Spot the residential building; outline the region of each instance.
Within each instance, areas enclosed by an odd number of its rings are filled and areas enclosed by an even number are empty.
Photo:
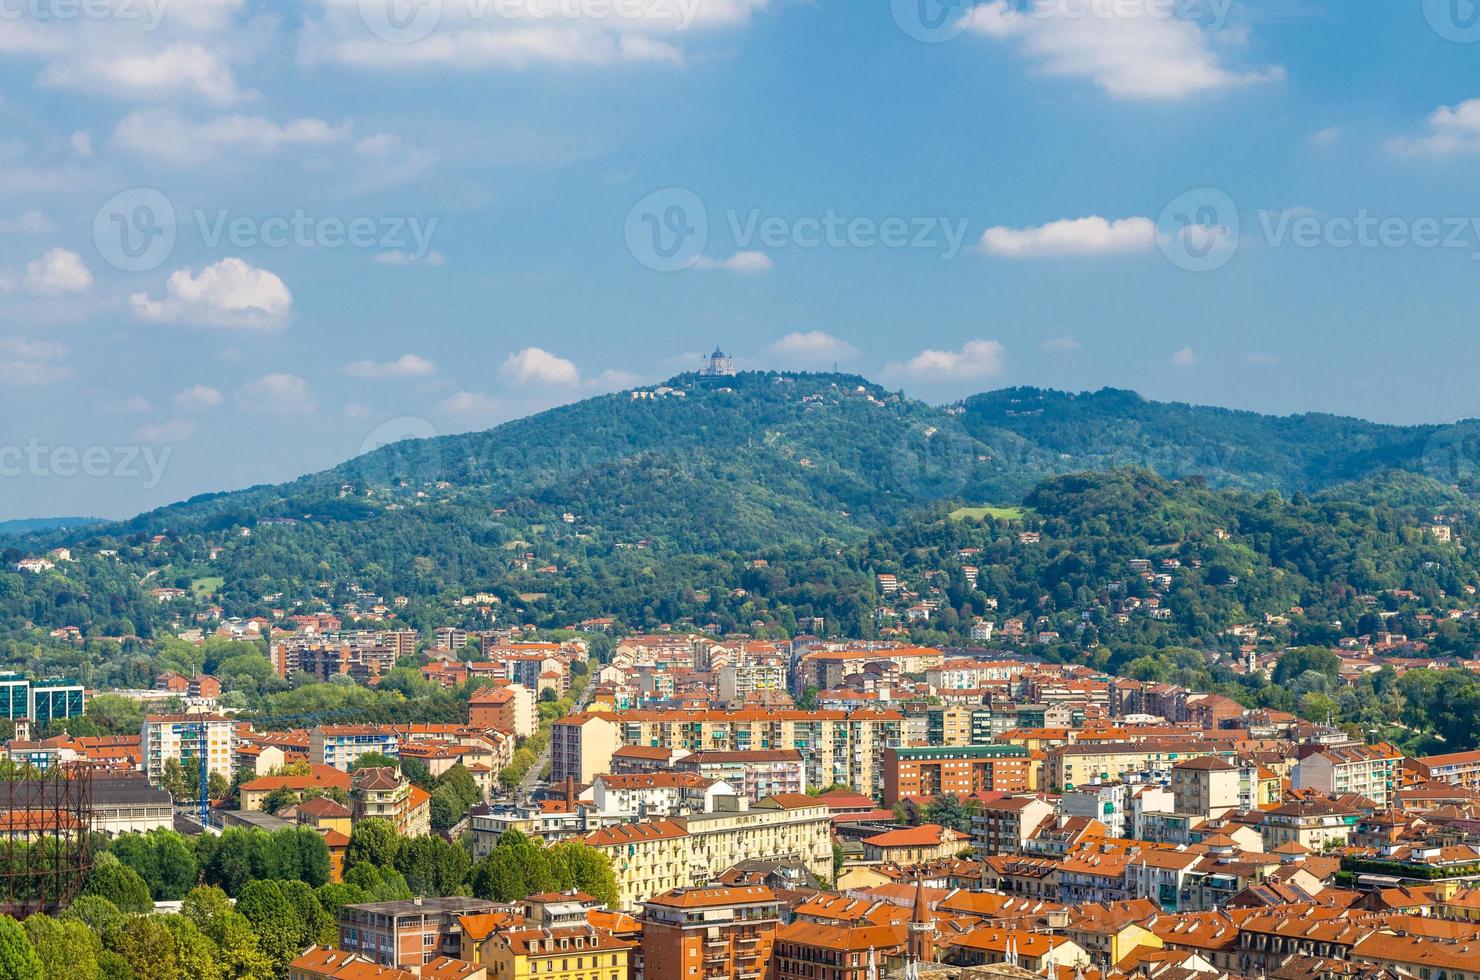
[[[439,957],[463,958],[461,917],[499,911],[498,903],[465,897],[443,898],[416,898],[410,900],[342,906],[339,917],[339,947],[346,952],[362,954],[380,965],[418,969]]]
[[[904,963],[908,935],[907,924],[827,924],[799,919],[777,929],[773,956],[772,980],[874,980],[896,971]]]
[[[1240,767],[1227,759],[1217,756],[1204,756],[1177,763],[1171,770],[1171,785],[1175,812],[1195,816],[1205,820],[1220,817],[1239,808],[1240,798]]]
[[[610,772],[613,754],[622,744],[618,726],[611,717],[585,712],[557,720],[551,727],[551,782],[558,783],[570,779],[578,783],[591,783],[597,774]]]
[[[937,824],[928,824],[898,829],[867,837],[862,840],[865,861],[890,861],[903,867],[955,857],[971,847],[971,836]]]
[[[929,800],[942,795],[968,796],[983,792],[1024,792],[1029,789],[1031,760],[1027,749],[1017,745],[964,745],[960,746],[886,747],[883,753],[883,801],[885,806],[892,806],[906,798]]]
[[[703,980],[759,980],[770,976],[773,945],[780,918],[780,902],[769,887],[753,885],[674,889],[656,896],[643,903],[642,954],[645,976],[679,979],[702,976]]]
[[[470,932],[465,932],[463,957],[486,967],[491,980],[629,980],[629,961],[636,943],[616,937],[606,930],[582,922],[578,924],[542,926],[524,925],[492,930],[479,942],[472,941]]]
[[[261,810],[267,797],[278,791],[292,792],[300,799],[311,790],[327,791],[335,789],[348,793],[351,787],[351,775],[332,767],[331,766],[310,766],[310,773],[299,775],[262,776],[243,783],[239,786],[240,809],[248,811]]]
[[[688,753],[684,750],[676,750],[682,756],[671,766],[679,771],[695,773],[707,779],[722,781],[753,803],[768,796],[802,794],[806,789],[805,763],[800,753],[793,749],[768,749],[764,750],[734,751],[711,750]],[[618,750],[615,757],[631,751],[668,752],[663,749],[647,749],[635,746]]]
[[[223,716],[204,714],[146,715],[140,732],[145,774],[151,783],[158,784],[168,762],[177,761],[191,769],[199,766],[204,759],[208,775],[217,775],[228,781],[232,778],[236,742],[237,722]]]
[[[622,908],[633,909],[654,895],[677,888],[687,888],[712,881],[740,861],[762,855],[772,860],[800,862],[818,877],[832,877],[831,818],[826,804],[809,796],[787,796],[766,798],[752,806],[734,797],[720,800],[717,812],[610,826],[587,835],[582,840],[606,853],[612,860]]]
[[[1480,790],[1480,750],[1469,751],[1424,757],[1414,760],[1420,772],[1432,779],[1473,790]]]
[[[316,726],[310,733],[309,746],[309,759],[312,764],[330,766],[348,772],[363,754],[376,753],[392,759],[399,759],[400,736],[390,726],[350,725]]]
[[[985,803],[973,820],[973,831],[976,849],[980,855],[1018,854],[1024,852],[1026,842],[1041,825],[1054,816],[1054,806],[1037,797],[1013,797]]]
[[[520,739],[534,734],[538,727],[539,719],[537,699],[533,691],[519,684],[508,683],[501,686],[493,686],[478,691],[469,699],[469,723],[472,727],[484,729],[492,728],[511,733]]]
[[[849,785],[870,796],[882,788],[883,749],[901,744],[904,715],[894,711],[864,710],[851,711],[743,708],[734,710],[638,710],[619,712],[608,717],[616,725],[620,744],[687,749],[692,752],[710,750],[733,751],[792,749],[801,752],[806,764],[806,782],[808,786]]]
[[[644,774],[598,774],[592,787],[594,809],[601,814],[625,814],[641,819],[707,812],[713,810],[719,797],[736,795],[734,789],[725,783],[705,778],[693,772],[668,772]]]
[[[1356,809],[1330,801],[1318,799],[1287,803],[1262,812],[1259,827],[1266,852],[1273,853],[1279,846],[1292,842],[1312,851],[1323,851],[1329,846],[1346,845],[1362,814]]]
[[[1304,756],[1294,768],[1291,776],[1293,788],[1315,790],[1326,795],[1356,794],[1371,800],[1380,808],[1385,808],[1392,802],[1403,760],[1403,754],[1388,744],[1366,745],[1360,744],[1330,748]]]
[[[387,819],[402,836],[425,836],[430,834],[430,795],[404,778],[398,769],[391,767],[365,767],[351,774],[350,796],[352,817],[355,822],[369,818]]]

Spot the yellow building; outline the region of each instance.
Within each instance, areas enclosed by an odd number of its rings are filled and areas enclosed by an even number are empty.
[[[494,929],[481,936],[464,929],[461,958],[486,967],[489,980],[627,980],[629,958],[635,945],[587,924]]]

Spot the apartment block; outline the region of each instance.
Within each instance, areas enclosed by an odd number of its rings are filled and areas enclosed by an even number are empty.
[[[982,792],[996,791],[1014,793],[1030,789],[1030,769],[1032,764],[1027,748],[1015,745],[956,746],[884,748],[883,801],[885,806],[892,806],[906,798],[928,800],[941,795],[967,796]]]
[[[702,751],[684,754],[673,766],[676,770],[695,773],[707,779],[723,781],[752,803],[769,796],[804,793],[806,789],[805,763],[800,753],[792,748],[743,751]]]
[[[229,781],[232,776],[236,741],[237,721],[222,716],[202,714],[188,715],[146,715],[141,732],[144,770],[151,783],[158,784],[168,761],[177,761],[190,767],[199,765],[201,759],[205,759],[208,774],[218,775]]]
[[[579,783],[591,783],[597,774],[611,771],[613,753],[622,745],[618,727],[609,716],[590,713],[568,716],[555,722],[551,729],[551,781],[556,784],[569,779]]]
[[[1389,744],[1344,746],[1326,749],[1303,757],[1292,772],[1292,787],[1299,789],[1312,789],[1327,795],[1359,794],[1385,809],[1392,802],[1403,760],[1403,755]]]
[[[394,729],[387,726],[330,725],[315,727],[309,734],[309,759],[312,764],[331,766],[347,772],[363,754],[376,753],[395,759],[399,758],[400,737]]]
[[[770,975],[774,936],[780,920],[780,902],[769,887],[752,885],[746,886],[675,889],[658,895],[644,903],[642,948],[645,976],[678,980],[759,980]]]
[[[341,908],[339,918],[339,948],[350,953],[358,953],[383,966],[418,968],[439,957],[458,958],[462,951],[462,928],[459,920],[463,916],[495,912],[501,907],[495,902],[465,897],[448,897],[350,905]]]
[[[740,751],[796,749],[805,761],[807,786],[824,786],[836,783],[850,785],[865,795],[875,795],[882,787],[883,749],[901,744],[904,717],[899,712],[870,710],[848,712],[837,710],[804,711],[792,709],[742,709],[723,711],[624,711],[608,716],[616,726],[621,745],[681,748],[691,751]]]
[[[832,860],[830,811],[825,803],[809,796],[785,796],[767,798],[750,807],[741,799],[721,800],[717,812],[613,826],[590,833],[582,840],[610,856],[618,885],[621,908],[633,909],[655,895],[677,888],[689,888],[712,881],[739,861],[763,856],[769,860],[801,862],[818,877],[831,877]]]

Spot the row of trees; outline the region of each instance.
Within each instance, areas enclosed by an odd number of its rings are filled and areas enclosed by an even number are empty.
[[[344,905],[465,894],[500,901],[515,901],[533,892],[577,888],[613,905],[619,896],[609,859],[580,841],[546,847],[514,831],[505,835],[491,855],[474,863],[465,847],[438,837],[403,837],[385,820],[371,818],[355,825],[345,854],[343,880],[330,882],[329,857],[321,836],[309,828],[272,832],[239,828],[191,839],[167,830],[120,835],[97,858],[81,897],[59,917],[34,916],[22,923],[0,917],[0,977],[4,980],[281,980],[289,964],[308,944],[336,944],[338,912]],[[154,914],[155,901],[184,900],[180,914]]]

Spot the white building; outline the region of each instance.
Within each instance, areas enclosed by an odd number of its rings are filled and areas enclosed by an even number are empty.
[[[712,812],[717,808],[717,798],[736,796],[736,790],[726,782],[704,778],[696,773],[680,772],[658,772],[634,774],[603,774],[596,776],[592,789],[594,809],[602,815],[624,814],[640,820],[663,817]]]
[[[168,762],[174,760],[191,767],[199,765],[199,760],[205,758],[208,774],[219,775],[228,781],[232,778],[236,744],[237,722],[227,717],[205,714],[146,715],[142,726],[141,737],[145,773],[151,784],[158,784]]]

